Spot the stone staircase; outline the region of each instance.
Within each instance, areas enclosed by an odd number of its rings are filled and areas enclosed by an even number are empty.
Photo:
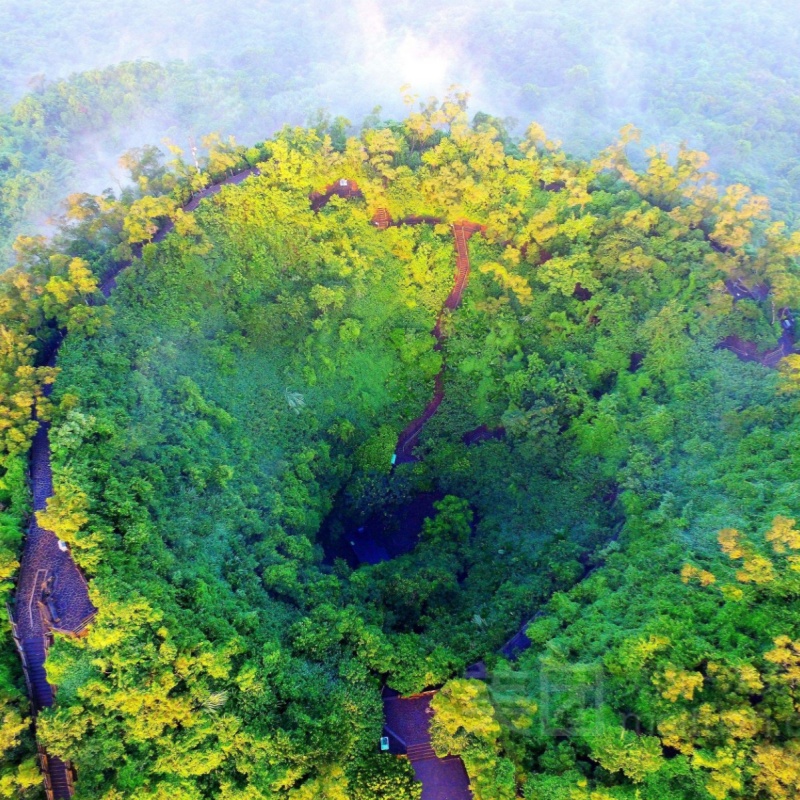
[[[46,777],[45,784],[47,795],[55,800],[70,800],[74,791],[71,771],[65,762],[56,757],[49,757],[47,764],[47,769],[43,771]]]
[[[33,706],[36,712],[53,705],[54,699],[54,690],[47,678],[45,667],[46,653],[45,640],[41,637],[30,637],[20,643],[24,656],[24,662]],[[44,779],[46,798],[50,800],[69,800],[74,792],[73,774],[70,766],[60,758],[48,755],[44,749],[39,747],[39,758]]]
[[[466,228],[464,224],[457,223],[453,225],[454,242],[456,253],[456,275],[453,287],[445,303],[446,307],[452,310],[460,305],[462,295],[465,288],[470,271],[470,262],[467,242],[473,231]]]
[[[22,645],[27,666],[27,672],[31,687],[33,705],[37,711],[52,705],[54,699],[53,690],[47,679],[44,665],[46,657],[44,641],[40,636],[23,640]]]
[[[393,744],[392,753],[407,757],[413,769],[416,779],[422,783],[421,800],[473,800],[468,777],[463,762],[459,756],[449,755],[441,759],[437,756],[431,743],[430,720],[433,713],[430,704],[435,692],[430,692],[404,697],[385,687],[383,693],[384,715],[384,732]]]
[[[388,213],[385,208],[378,208],[375,213],[372,220],[373,224],[380,230],[384,230],[388,228],[391,221]]]
[[[438,758],[430,742],[431,741],[408,745],[406,754],[409,760],[413,764],[419,762]]]

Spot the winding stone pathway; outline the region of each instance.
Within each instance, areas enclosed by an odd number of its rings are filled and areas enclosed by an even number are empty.
[[[739,360],[746,362],[755,362],[770,368],[776,368],[782,359],[797,352],[795,348],[794,321],[789,309],[781,309],[778,316],[781,321],[782,333],[775,348],[762,352],[756,343],[743,340],[739,336],[733,335],[726,337],[716,346],[720,349],[727,349],[736,355]],[[733,298],[734,303],[747,299],[762,303],[770,295],[770,288],[766,283],[759,284],[750,289],[740,280],[725,280],[725,289]]]
[[[44,663],[53,632],[79,636],[97,612],[89,597],[87,583],[66,547],[54,534],[39,525],[34,514],[31,520],[26,539],[17,583],[13,616],[13,632],[22,660],[34,714],[54,703],[55,693],[47,678]],[[34,511],[44,510],[53,490],[49,443],[49,423],[41,422],[33,441],[30,454],[30,479]],[[74,773],[69,764],[40,750],[40,760],[47,796],[56,800],[66,800],[72,796]]]
[[[729,336],[722,340],[718,346],[721,349],[726,349],[734,353],[740,361],[761,363],[765,367],[776,368],[783,358],[796,352],[795,347],[794,335],[790,329],[784,331],[779,340],[778,346],[767,351],[761,352],[756,343],[743,340],[737,336]]]
[[[87,582],[73,559],[67,546],[52,533],[39,525],[34,514],[31,520],[24,546],[11,614],[12,630],[21,658],[34,714],[54,704],[55,690],[47,679],[45,664],[48,649],[55,632],[78,637],[85,631],[97,612],[90,599]],[[31,445],[29,473],[34,512],[45,510],[48,499],[53,496],[53,486],[49,440],[49,423],[41,422]],[[68,800],[74,792],[74,771],[69,763],[49,755],[39,747],[39,755],[47,797],[51,800]],[[183,207],[184,211],[194,211],[203,199],[219,192],[224,184],[238,184],[258,170],[249,168],[199,192]],[[107,299],[116,286],[116,276],[133,262],[127,261],[119,264],[100,284],[100,292]],[[160,241],[173,229],[173,222],[167,222],[154,236],[153,241]],[[48,363],[55,363],[60,340],[48,359]],[[134,248],[134,258],[141,255],[141,246]],[[49,395],[52,387],[47,386],[44,394]]]
[[[384,716],[385,721],[384,734],[389,738],[391,754],[408,757],[417,779],[423,784],[421,800],[470,800],[472,796],[467,773],[461,758],[457,756],[438,757],[431,744],[430,723],[433,713],[430,704],[436,692],[427,692],[422,694],[402,697],[392,690],[385,689],[383,694]]]

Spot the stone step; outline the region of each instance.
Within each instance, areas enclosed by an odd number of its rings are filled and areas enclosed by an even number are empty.
[[[67,765],[60,759],[54,757],[49,760],[49,771],[50,783],[53,791],[53,795],[56,800],[69,800],[72,795]]]
[[[429,743],[421,744],[412,745],[407,748],[407,756],[412,763],[427,760],[437,759],[437,756],[433,748]]]

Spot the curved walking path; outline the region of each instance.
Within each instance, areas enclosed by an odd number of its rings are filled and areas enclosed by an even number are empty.
[[[736,355],[739,360],[746,362],[755,362],[770,368],[776,368],[782,359],[797,352],[795,348],[794,320],[789,310],[785,308],[779,311],[782,330],[777,346],[769,350],[762,352],[756,343],[746,341],[735,335],[727,336],[716,346],[720,349],[727,349]],[[741,300],[748,299],[758,302],[763,302],[770,294],[770,288],[766,283],[759,284],[750,289],[740,279],[724,281],[725,289],[733,298],[734,304]]]
[[[409,758],[416,777],[422,784],[421,800],[471,800],[472,794],[466,769],[460,756],[438,757],[431,744],[430,721],[433,712],[429,705],[436,691],[405,697],[386,687],[383,693],[384,717],[384,731],[390,742],[390,752]],[[484,232],[486,227],[462,219],[452,224],[456,262],[453,286],[444,303],[432,331],[436,340],[435,349],[440,350],[445,337],[441,327],[445,312],[459,307],[471,273],[467,241],[475,232]],[[399,435],[392,464],[416,462],[413,451],[419,435],[427,422],[435,413],[444,397],[444,363],[435,378],[433,396],[421,414],[409,423]],[[348,198],[363,197],[355,181],[341,180],[310,196],[311,208],[318,212],[333,195]],[[385,208],[377,208],[371,223],[383,231],[393,225],[439,224],[443,220],[434,217],[412,216],[393,223]]]
[[[794,337],[790,330],[785,330],[781,336],[777,347],[764,352],[759,351],[757,343],[745,341],[737,336],[728,336],[717,346],[721,349],[726,349],[734,353],[741,361],[758,363],[770,368],[776,368],[783,358],[796,352]]]
[[[463,219],[452,223],[456,261],[453,287],[448,295],[438,316],[432,333],[436,340],[435,350],[441,350],[445,336],[442,330],[442,322],[446,311],[452,311],[459,307],[468,282],[471,267],[469,258],[468,241],[476,232],[485,233],[486,226]],[[436,412],[444,397],[444,386],[443,379],[445,368],[444,363],[435,377],[433,395],[421,414],[410,422],[399,435],[392,461],[393,465],[417,461],[413,450],[426,423]],[[319,191],[312,192],[308,197],[313,211],[320,211],[333,196],[349,199],[363,199],[363,195],[356,181],[342,178]],[[431,216],[408,216],[394,222],[385,208],[376,208],[371,223],[382,231],[392,226],[417,225],[436,225],[444,222],[443,218]],[[464,435],[464,441],[468,444],[490,438],[501,438],[500,429],[490,431],[483,426]]]
[[[436,340],[435,349],[440,350],[445,337],[441,327],[445,312],[455,310],[460,304],[467,285],[471,267],[467,244],[470,237],[477,232],[485,232],[485,226],[462,220],[452,224],[456,254],[456,268],[453,286],[440,312],[432,332]],[[409,423],[399,436],[393,461],[394,464],[408,463],[418,460],[413,454],[419,435],[427,422],[436,412],[444,397],[443,375],[446,367],[444,363],[435,378],[433,396],[421,414]],[[414,217],[403,221],[403,224],[421,224],[440,221],[421,217]]]
[[[87,582],[73,559],[67,546],[53,533],[39,526],[34,513],[26,536],[11,613],[12,631],[21,659],[34,714],[54,703],[56,690],[47,679],[45,663],[54,632],[77,636],[83,633],[97,612],[90,599]],[[49,440],[50,423],[41,422],[31,445],[29,473],[34,512],[45,510],[48,499],[53,495],[53,486]],[[73,795],[75,774],[70,764],[38,748],[47,797],[51,800],[67,800]],[[184,211],[193,212],[203,199],[219,192],[222,185],[240,183],[257,170],[249,168],[199,192],[183,207]],[[116,277],[133,262],[126,261],[118,264],[99,286],[101,294],[107,299],[116,286]],[[170,220],[160,228],[153,238],[154,242],[161,241],[174,227]],[[58,341],[48,361],[54,364],[61,341]],[[141,246],[135,246],[134,259],[141,256]],[[48,396],[52,387],[48,386],[44,391]]]

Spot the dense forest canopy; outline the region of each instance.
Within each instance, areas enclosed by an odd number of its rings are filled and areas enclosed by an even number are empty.
[[[590,162],[569,157],[535,124],[517,141],[486,113],[468,118],[462,94],[346,139],[340,126],[288,128],[250,150],[217,138],[198,173],[189,154],[165,168],[152,148],[128,154],[134,187],[120,196],[72,196],[54,242],[27,236],[16,243],[19,265],[3,275],[3,563],[9,592],[25,513],[24,458],[35,428],[30,411],[50,419],[55,495],[38,520],[67,543],[88,578],[98,615],[83,639],[58,637],[46,664],[59,698],[36,722],[41,744],[77,765],[80,796],[103,798],[413,798],[420,794],[407,763],[378,751],[383,684],[406,694],[445,684],[434,702],[434,747],[463,757],[477,800],[523,797],[539,800],[791,798],[800,790],[800,761],[794,736],[800,620],[797,610],[797,357],[789,356],[778,370],[740,360],[718,344],[732,336],[765,352],[784,334],[800,301],[799,237],[771,220],[768,202],[743,186],[716,184],[702,152],[649,150],[643,171],[628,161],[635,128]],[[376,514],[398,512],[421,496],[437,498],[411,549],[389,561],[365,565],[346,557],[348,536]],[[36,791],[22,693],[10,662],[4,685],[5,796]],[[444,314],[442,347],[431,333],[453,280],[452,223],[465,218],[486,227],[468,243],[473,268],[462,306]],[[445,398],[419,437],[416,461],[391,468],[398,433],[424,408],[443,362]],[[192,191],[255,164],[259,173],[184,212]],[[533,613],[530,650],[511,663],[497,651]],[[358,183],[360,197],[309,199],[341,178]],[[141,248],[106,304],[96,287]],[[464,669],[480,658],[489,666],[488,681],[463,680]],[[379,230],[372,221],[379,208],[399,220],[429,219]],[[56,371],[45,360],[63,330]],[[482,428],[503,433],[476,441],[464,435]],[[157,243],[150,242],[170,218],[175,228]]]

